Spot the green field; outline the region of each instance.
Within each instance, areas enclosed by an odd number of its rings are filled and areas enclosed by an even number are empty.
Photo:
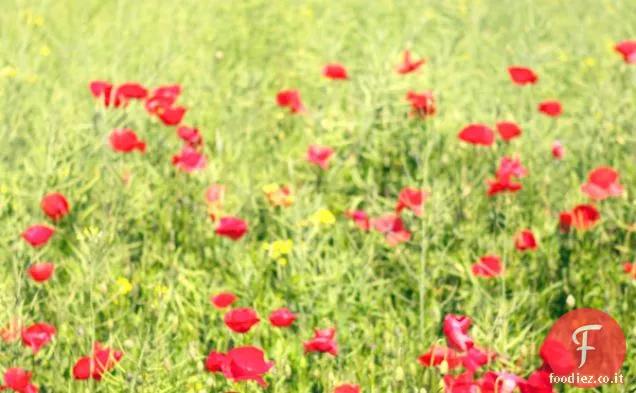
[[[624,272],[623,263],[636,262],[636,64],[628,64],[613,48],[618,42],[636,38],[636,3],[629,0],[294,1],[5,0],[0,17],[0,329],[16,318],[23,327],[45,321],[58,329],[52,341],[35,354],[20,341],[0,342],[0,373],[14,366],[33,372],[32,382],[41,392],[223,392],[330,393],[341,383],[359,384],[362,393],[428,393],[445,391],[442,376],[460,371],[421,366],[417,358],[435,345],[447,345],[441,325],[449,312],[473,318],[469,333],[477,345],[500,355],[475,373],[476,381],[485,371],[506,371],[526,378],[543,363],[538,351],[552,324],[571,308],[590,307],[608,312],[623,328],[627,344],[623,385],[605,385],[596,392],[636,392],[636,275]],[[207,167],[191,174],[175,169],[170,160],[184,146],[175,131],[146,113],[143,103],[132,102],[125,108],[107,108],[90,94],[90,81],[139,82],[148,88],[177,83],[184,89],[177,102],[189,109],[182,123],[200,128]],[[361,209],[373,218],[392,212],[404,186],[430,191],[420,218],[407,209],[400,214],[413,237],[391,248],[378,231],[361,231],[343,213]],[[235,383],[204,368],[207,353],[249,345],[261,348],[276,365],[264,376],[268,389],[246,381]],[[72,369],[78,359],[91,354],[94,340],[126,353],[100,381],[74,381]],[[519,138],[485,147],[459,141],[459,130],[472,123],[494,124],[504,120],[515,121],[524,131]],[[241,217],[250,230],[237,242],[217,235],[204,194],[211,184],[226,185],[221,215]],[[225,290],[239,296],[233,307],[254,307],[262,321],[246,334],[233,333],[223,322],[225,311],[211,306],[210,297]],[[519,156],[528,173],[519,192],[487,196],[488,186],[503,156]],[[603,165],[619,171],[622,194],[593,202],[580,190],[590,171]],[[602,219],[588,231],[559,231],[559,213],[585,203],[596,205]],[[111,129],[129,127],[148,145],[145,153],[119,154],[108,145]],[[313,338],[315,328],[335,328],[339,354],[304,353],[303,343]],[[39,209],[43,195],[60,191],[70,202],[70,214],[54,224]],[[425,117],[411,116],[407,91],[433,92],[437,113]],[[474,277],[470,266],[488,254],[500,256],[505,270],[499,278]],[[44,247],[33,248],[19,236],[33,223],[54,226],[57,232]],[[297,88],[308,111],[295,115],[275,104],[278,91]],[[288,185],[294,197],[290,207],[271,207],[262,189],[272,184]],[[327,171],[306,161],[307,147],[313,143],[333,147],[334,153]],[[513,85],[506,69],[514,64],[531,67],[540,77],[534,86]],[[274,328],[267,319],[270,312],[285,306],[299,315],[290,329]],[[56,265],[51,280],[36,284],[26,272],[31,263],[46,261]],[[407,49],[428,61],[414,72],[403,76],[395,71]],[[538,248],[524,253],[514,248],[513,235],[526,227],[537,237]],[[342,63],[350,73],[347,81],[327,80],[320,72],[327,63]],[[536,110],[542,100],[560,100],[563,115],[549,118]],[[554,159],[550,150],[557,139],[566,150],[563,159]],[[292,241],[288,255],[276,255],[285,240]],[[576,392],[575,388],[555,384],[556,392]]]

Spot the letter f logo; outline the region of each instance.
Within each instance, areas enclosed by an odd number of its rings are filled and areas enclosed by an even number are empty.
[[[586,360],[586,354],[588,350],[595,350],[596,348],[592,346],[587,346],[588,331],[593,330],[601,330],[602,325],[588,325],[582,326],[577,329],[573,332],[572,339],[574,343],[581,346],[577,348],[577,351],[581,351],[581,362],[578,368],[580,368],[585,364]],[[582,337],[582,343],[578,342],[577,336],[579,332],[583,332]]]

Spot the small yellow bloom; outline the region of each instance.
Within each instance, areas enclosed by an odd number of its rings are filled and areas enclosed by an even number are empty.
[[[264,185],[262,189],[264,193],[268,194],[276,191],[279,189],[279,185],[274,183],[269,183],[271,184]]]
[[[39,27],[43,26],[44,24],[44,17],[40,15],[36,15],[33,21],[34,26]]]
[[[336,219],[332,212],[327,209],[322,208],[311,216],[309,218],[310,221],[315,224],[332,225],[335,223]]]
[[[46,45],[42,45],[40,48],[39,52],[42,57],[48,57],[51,53],[51,49]]]
[[[5,66],[0,70],[0,74],[5,77],[10,78],[14,78],[17,76],[18,72],[16,68],[11,66]]]
[[[2,185],[1,187],[0,185],[0,193],[3,194],[7,194],[9,191],[8,187],[6,185]]]
[[[286,258],[281,258],[276,261],[282,266],[285,266],[287,263],[288,262]]]
[[[589,57],[585,59],[584,64],[590,68],[595,66],[596,64],[596,60],[594,58],[590,57]]]
[[[269,251],[270,255],[274,259],[278,259],[285,255],[289,255],[292,249],[293,243],[291,240],[287,239],[288,240],[277,240],[270,244],[264,244],[265,249]]]
[[[566,62],[569,58],[567,54],[567,53],[564,52],[560,52],[559,56],[559,60],[562,62]]]
[[[158,296],[162,297],[166,295],[168,293],[169,289],[167,286],[163,285],[158,285],[154,287],[154,291]]]
[[[121,295],[125,295],[131,292],[132,288],[132,284],[127,278],[123,277],[119,277],[117,280],[117,284],[119,287]]]

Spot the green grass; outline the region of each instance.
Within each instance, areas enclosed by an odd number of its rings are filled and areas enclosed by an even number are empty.
[[[433,392],[440,388],[441,372],[420,367],[416,359],[434,343],[443,343],[442,319],[449,311],[474,317],[471,333],[476,342],[506,356],[489,368],[527,375],[539,365],[538,348],[553,322],[569,308],[565,299],[570,295],[578,307],[595,307],[609,312],[624,328],[628,349],[624,386],[607,386],[597,391],[632,392],[636,389],[636,300],[636,281],[622,272],[621,263],[635,260],[634,222],[636,66],[628,66],[611,48],[619,40],[636,38],[636,6],[631,0],[575,1],[485,0],[436,2],[388,1],[220,1],[8,0],[0,14],[0,67],[5,67],[0,86],[0,325],[16,315],[27,323],[46,321],[58,327],[58,336],[35,357],[21,343],[0,344],[0,370],[16,365],[33,371],[40,392],[255,392],[263,390],[251,382],[234,385],[202,369],[208,351],[246,344],[261,346],[277,366],[266,376],[270,392],[330,393],[338,382],[359,383],[364,393]],[[172,130],[148,118],[139,104],[124,110],[104,110],[89,96],[88,82],[96,79],[147,84],[181,83],[185,89],[180,101],[190,109],[184,122],[202,129],[209,166],[199,174],[176,173],[169,160],[182,146]],[[376,216],[392,210],[401,187],[421,187],[432,191],[422,219],[404,215],[415,236],[408,243],[389,249],[379,234],[358,232],[341,213],[357,206]],[[603,164],[619,169],[625,194],[599,203],[603,221],[591,231],[564,236],[557,231],[558,213],[586,200],[579,190],[590,170]],[[18,237],[28,225],[46,221],[38,206],[42,196],[53,190],[67,195],[73,208],[48,246],[36,251]],[[247,219],[251,232],[237,243],[215,236],[203,197],[204,189],[213,182],[227,185],[225,212]],[[73,381],[70,372],[75,361],[88,353],[95,338],[126,351],[120,365],[100,383]],[[455,136],[466,123],[507,120],[517,121],[525,131],[521,138],[486,150],[460,144]],[[240,297],[237,304],[256,308],[264,321],[247,335],[231,334],[207,299],[219,290],[231,290]],[[485,180],[492,176],[501,156],[519,153],[529,173],[521,193],[487,198]],[[148,153],[122,156],[110,150],[106,138],[111,129],[124,125],[134,129],[148,144]],[[314,327],[337,327],[340,356],[304,356],[302,343],[312,336]],[[437,96],[438,114],[425,121],[407,118],[406,90],[430,90]],[[501,255],[507,271],[504,278],[485,280],[470,276],[470,265],[487,252]],[[335,161],[318,184],[318,170],[303,160],[310,143],[328,144],[336,149]],[[292,116],[274,105],[277,90],[298,87],[310,112],[305,116]],[[290,184],[295,194],[295,205],[283,210],[268,207],[261,188],[268,183]],[[539,73],[539,84],[525,89],[512,85],[505,69],[512,64],[530,65]],[[275,331],[265,319],[272,309],[285,306],[301,314],[293,329]],[[393,71],[406,47],[429,60],[419,73],[401,76]],[[35,285],[24,272],[30,261],[52,261],[58,266],[51,282]],[[521,228],[532,228],[541,243],[535,252],[522,254],[513,247],[512,236]],[[291,238],[294,247],[284,267],[268,256],[262,243]],[[347,66],[352,79],[342,83],[324,80],[319,73],[323,65],[334,60]],[[565,112],[558,120],[540,116],[535,109],[540,100],[561,99]],[[298,225],[323,207],[339,217],[334,225]],[[561,140],[567,151],[565,160],[553,161],[549,150],[554,139]],[[132,281],[132,290],[123,296],[119,279]],[[132,184],[124,187],[120,176],[132,172]],[[40,55],[42,45],[50,48],[50,56]]]

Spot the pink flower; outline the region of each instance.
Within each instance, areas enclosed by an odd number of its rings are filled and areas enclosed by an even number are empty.
[[[565,153],[565,149],[562,144],[558,141],[554,141],[552,145],[552,150],[551,148],[552,156],[556,159],[561,159],[564,157]]]
[[[324,146],[318,145],[311,145],[308,147],[306,159],[309,162],[319,166],[324,170],[328,169],[330,163],[329,162],[334,152],[332,148]]]
[[[55,233],[55,229],[51,227],[44,225],[34,225],[29,227],[22,233],[22,237],[31,245],[36,248],[40,247],[46,244]]]
[[[470,327],[472,320],[468,317],[451,314],[447,314],[444,319],[443,327],[443,331],[447,339],[448,346],[461,352],[465,352],[474,346],[474,342],[470,336],[468,336],[467,332]]]
[[[207,165],[207,160],[203,154],[189,145],[185,145],[182,149],[180,153],[173,156],[172,161],[173,166],[183,171],[190,173],[200,170],[204,169]]]
[[[22,331],[22,340],[25,345],[31,347],[34,353],[36,355],[40,348],[45,345],[50,341],[56,333],[56,328],[50,324],[44,323],[37,323],[30,326]]]

